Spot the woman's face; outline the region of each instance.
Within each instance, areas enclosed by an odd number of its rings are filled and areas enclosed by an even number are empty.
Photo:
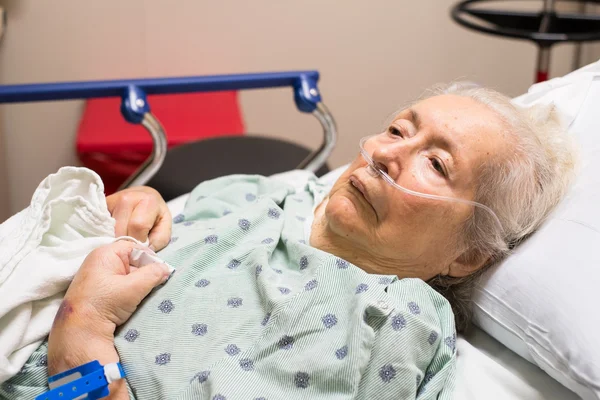
[[[412,276],[427,280],[438,274],[461,276],[472,272],[473,267],[457,263],[464,251],[459,246],[462,225],[472,212],[472,206],[459,203],[428,199],[408,194],[391,186],[378,176],[368,172],[366,160],[359,154],[350,166],[333,186],[324,210],[325,219],[329,230],[354,251],[367,254],[379,270],[369,272],[398,274],[403,277]],[[504,125],[492,110],[470,98],[452,95],[443,95],[427,99],[398,114],[384,133],[373,137],[365,143],[365,148],[375,161],[400,186],[419,192],[469,200],[474,200],[481,168],[488,160],[505,158],[513,148],[513,141],[504,132]]]

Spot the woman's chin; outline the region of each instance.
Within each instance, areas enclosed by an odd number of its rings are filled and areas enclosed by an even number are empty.
[[[340,236],[349,237],[359,237],[365,234],[369,229],[369,225],[368,211],[360,201],[349,194],[343,193],[336,193],[330,197],[325,210],[325,215],[330,229]]]

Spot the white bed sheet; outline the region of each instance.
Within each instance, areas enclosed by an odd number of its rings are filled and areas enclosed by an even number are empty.
[[[457,383],[455,395],[456,400],[500,399],[505,400],[576,400],[580,398],[556,381],[539,368],[516,354],[478,328],[474,327],[467,336],[459,336],[457,341],[458,357]],[[292,171],[278,176],[298,189],[303,187],[309,174],[304,171]],[[176,215],[183,210],[189,193],[167,202],[172,215]]]
[[[459,336],[457,341],[458,359],[457,382],[455,400],[469,400],[490,399],[515,400],[519,399],[536,400],[575,400],[581,398],[563,386],[535,365],[524,359],[478,328],[473,327],[471,332],[465,336]]]

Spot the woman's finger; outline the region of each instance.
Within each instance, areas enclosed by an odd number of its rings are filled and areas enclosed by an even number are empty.
[[[154,204],[155,202],[146,197],[140,200],[136,205],[129,219],[127,229],[127,235],[144,242],[148,239],[148,236],[156,221],[159,217],[158,213],[159,209],[158,205]]]
[[[165,213],[160,216],[155,225],[150,232],[149,238],[150,244],[150,248],[155,251],[161,250],[163,248],[169,243],[171,237],[172,223],[171,215],[167,208]]]
[[[126,275],[130,272],[130,255],[133,249],[138,249],[143,250],[144,246],[129,240],[119,240],[106,246],[114,253],[118,256],[121,261]],[[115,265],[112,265],[112,267],[117,267],[118,269],[114,271],[118,273],[119,267]]]
[[[127,196],[129,195],[123,195],[122,200],[115,204],[115,208],[111,212],[112,217],[116,220],[115,229],[115,236],[125,236],[127,235],[129,220],[133,210],[135,207],[135,200]]]
[[[128,295],[133,297],[133,301],[138,304],[150,293],[153,288],[165,282],[171,273],[167,265],[163,263],[152,263],[131,271],[123,280],[121,290],[127,291]]]
[[[115,242],[102,246],[92,251],[85,259],[75,277],[78,280],[90,278],[95,281],[99,276],[122,275],[129,273],[129,256],[133,248],[142,248],[144,247],[132,241],[120,240]]]

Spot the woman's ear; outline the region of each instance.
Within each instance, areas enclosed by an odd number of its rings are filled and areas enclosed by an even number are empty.
[[[490,260],[490,255],[474,250],[467,250],[454,260],[450,264],[447,271],[447,275],[453,277],[464,277],[472,274],[485,266]]]

